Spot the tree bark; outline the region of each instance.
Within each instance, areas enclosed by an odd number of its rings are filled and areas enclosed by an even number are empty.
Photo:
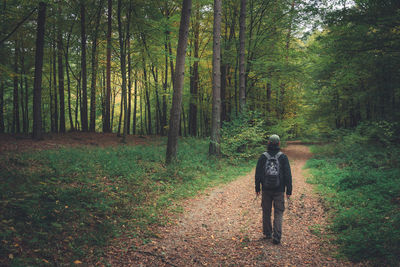
[[[124,122],[123,132],[122,137],[122,142],[124,143],[126,142],[127,128],[127,103],[126,72],[126,47],[125,40],[122,27],[121,14],[122,4],[122,0],[118,0],[118,8],[117,12],[118,22],[118,30],[119,36],[120,50],[120,54],[121,58],[120,61],[121,65],[122,85],[122,98],[121,98],[123,106]]]
[[[103,132],[111,132],[110,121],[110,115],[111,93],[111,42],[112,20],[112,0],[108,0],[108,8],[107,37],[107,41],[106,62],[106,87],[105,108],[105,118],[103,119],[104,123],[103,128]]]
[[[136,123],[137,117],[136,119],[137,103],[137,89],[138,91],[137,84],[137,73],[135,73],[134,90],[134,106],[132,115],[133,119],[132,126],[132,132],[135,136],[136,132]]]
[[[12,129],[12,133],[20,133],[20,127],[19,108],[19,104],[18,83],[18,68],[19,50],[17,41],[15,41],[15,45],[14,64],[14,72],[13,83],[14,87],[13,92],[13,114]]]
[[[100,22],[101,14],[103,3],[103,1],[100,1],[95,21],[95,27],[93,35],[92,51],[91,64],[91,71],[92,75],[91,84],[90,109],[90,122],[89,131],[91,132],[95,132],[96,126],[96,93],[97,73],[98,65],[97,52],[97,48],[98,30]]]
[[[4,115],[4,81],[2,78],[0,86],[0,133],[4,133],[5,132]]]
[[[81,117],[81,127],[83,132],[87,132],[88,130],[88,113],[87,90],[87,81],[86,58],[86,25],[85,18],[86,14],[85,3],[81,0],[80,7],[81,29],[81,62],[82,80],[82,84],[81,91],[82,89]]]
[[[179,33],[178,45],[176,59],[176,66],[174,78],[174,88],[172,105],[170,113],[170,120],[168,138],[166,156],[166,161],[168,165],[171,161],[176,159],[177,151],[178,140],[180,113],[181,115],[182,92],[184,79],[185,61],[186,51],[187,46],[188,34],[192,1],[190,0],[183,0]]]
[[[43,59],[44,41],[45,22],[46,12],[46,4],[43,2],[39,2],[39,9],[37,23],[36,51],[35,54],[35,63],[34,86],[33,109],[33,138],[37,140],[42,139],[42,127],[41,106],[42,76]]]
[[[57,40],[54,40],[53,47],[53,75],[54,95],[54,111],[53,115],[54,121],[54,132],[57,133],[58,131],[59,122],[58,119],[58,103],[57,80],[57,68],[56,70],[57,60],[56,41]]]
[[[239,51],[239,109],[241,113],[244,109],[246,104],[246,92],[245,69],[245,42],[246,20],[246,0],[241,0],[240,16],[239,21],[240,26],[239,37],[240,46]]]
[[[68,103],[68,111],[70,126],[70,131],[74,131],[75,127],[74,127],[72,115],[71,98],[71,85],[69,65],[69,43],[72,31],[73,24],[68,34],[65,52],[65,63],[67,79],[67,91],[68,97],[67,95]]]
[[[221,0],[214,0],[214,15],[213,38],[213,83],[212,116],[211,133],[209,149],[209,155],[220,155],[220,127],[221,105],[221,63],[220,65],[221,57],[220,58],[221,53]]]
[[[58,60],[58,71],[59,87],[59,91],[60,113],[59,111],[60,117],[60,121],[59,130],[61,133],[65,133],[66,129],[65,124],[65,115],[64,84],[64,79],[63,58],[63,45],[61,29],[58,29],[58,40],[57,44]]]
[[[198,68],[199,64],[198,59],[199,61],[199,42],[200,20],[200,8],[197,3],[196,10],[195,22],[193,26],[194,42],[194,55],[195,62],[194,60],[193,67],[190,82],[190,89],[191,97],[189,105],[189,135],[193,136],[197,136],[197,112],[198,98],[199,76],[199,72]]]

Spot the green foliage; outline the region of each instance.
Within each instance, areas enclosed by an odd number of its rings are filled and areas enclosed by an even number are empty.
[[[243,112],[237,117],[228,122],[225,122],[221,130],[221,150],[224,155],[234,158],[250,158],[260,154],[262,148],[265,147],[266,134],[265,129],[265,124],[258,113],[249,111]]]
[[[371,260],[382,265],[392,266],[399,262],[400,248],[400,217],[399,213],[400,201],[400,170],[399,165],[400,147],[395,145],[385,146],[386,139],[381,136],[391,137],[391,131],[386,131],[387,135],[381,132],[388,128],[386,123],[373,123],[374,127],[370,129],[363,125],[356,131],[340,136],[340,142],[323,146],[315,146],[311,148],[316,155],[313,159],[307,162],[307,167],[311,169],[312,178],[310,182],[318,184],[318,191],[331,211],[332,223],[330,227],[335,240],[340,246],[340,253],[355,261]],[[379,140],[376,140],[377,128],[379,135]],[[361,128],[364,135],[360,136]]]
[[[109,245],[111,238],[122,235],[135,236],[146,239],[153,235],[152,226],[167,223],[167,211],[179,211],[177,200],[194,195],[207,187],[231,180],[239,175],[249,171],[254,162],[236,161],[236,165],[224,159],[217,161],[209,158],[206,152],[208,145],[207,140],[189,139],[181,139],[177,163],[166,167],[164,163],[165,147],[164,141],[157,145],[128,147],[124,146],[112,148],[95,148],[91,147],[41,151],[5,156],[1,157],[0,177],[2,177],[0,185],[0,264],[18,266],[39,265],[72,264],[74,260],[87,261],[98,260],[101,255],[103,247]]]

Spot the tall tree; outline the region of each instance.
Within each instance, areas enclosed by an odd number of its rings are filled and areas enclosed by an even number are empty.
[[[95,132],[96,122],[96,93],[97,71],[98,66],[97,53],[97,43],[99,26],[100,24],[101,12],[103,8],[103,0],[101,0],[96,14],[95,23],[95,27],[93,35],[92,45],[91,66],[91,71],[92,75],[91,80],[91,85],[90,108],[90,122],[89,131],[91,132]]]
[[[81,108],[81,127],[83,132],[87,132],[88,130],[88,113],[87,90],[87,80],[86,57],[86,20],[85,22],[86,14],[86,9],[85,4],[83,0],[81,0],[80,5],[81,38],[81,61],[82,81],[82,85],[81,89],[82,93]]]
[[[239,108],[242,112],[246,104],[246,92],[245,69],[245,41],[246,35],[245,37],[246,29],[246,0],[241,0],[241,4],[239,22],[240,26],[239,33],[239,41],[240,45],[239,52]]]
[[[183,0],[179,32],[178,46],[177,48],[175,72],[174,81],[174,87],[172,105],[170,113],[170,120],[168,138],[166,156],[166,161],[168,165],[172,160],[176,159],[178,142],[178,137],[180,125],[181,106],[182,100],[182,93],[184,77],[185,64],[185,60],[188,37],[188,31],[189,27],[191,10],[192,2],[191,0]]]
[[[12,129],[12,133],[20,133],[20,123],[19,108],[19,104],[18,83],[18,66],[19,52],[18,43],[19,42],[15,41],[14,63],[14,70],[13,83],[14,87],[13,92],[13,114]]]
[[[122,95],[121,100],[123,105],[124,123],[122,138],[122,142],[124,143],[126,142],[127,128],[127,89],[126,85],[127,81],[126,72],[126,44],[124,36],[124,32],[122,28],[121,12],[122,6],[122,1],[118,0],[117,16],[118,22],[119,43],[120,45],[120,62],[121,66],[122,86]]]
[[[60,106],[59,104],[60,110],[59,114],[60,118],[60,126],[59,130],[62,134],[66,131],[65,124],[65,109],[64,88],[64,78],[63,57],[63,42],[61,28],[61,23],[59,23],[58,35],[57,40],[58,64],[58,69],[59,91],[59,98]]]
[[[211,135],[211,139],[209,147],[209,155],[220,155],[220,128],[221,106],[221,4],[221,0],[214,0],[214,14],[213,37],[213,86],[212,114]]]
[[[111,132],[110,120],[111,114],[110,115],[111,95],[111,42],[112,20],[112,0],[108,0],[108,10],[107,31],[107,41],[106,62],[106,86],[105,107],[105,115],[103,127],[103,132]]]
[[[192,137],[197,135],[197,108],[198,98],[199,76],[199,43],[200,21],[200,7],[198,1],[196,4],[195,19],[193,25],[194,51],[193,58],[194,56],[194,61],[190,78],[190,97],[191,95],[189,106],[189,133]]]
[[[41,110],[42,102],[41,104],[42,78],[43,57],[44,43],[45,22],[46,14],[46,3],[42,2],[39,2],[38,14],[37,25],[36,48],[35,57],[35,65],[34,86],[33,109],[33,138],[38,140],[42,138],[42,123]]]

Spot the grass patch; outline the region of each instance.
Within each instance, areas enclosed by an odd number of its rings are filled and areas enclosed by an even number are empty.
[[[315,184],[326,205],[331,211],[331,222],[329,229],[335,241],[339,246],[341,254],[354,261],[362,261],[366,260],[389,266],[397,265],[400,260],[400,172],[399,164],[400,149],[397,145],[387,146],[369,143],[368,145],[357,143],[345,144],[333,144],[321,146],[313,146],[312,150],[315,155],[313,159],[309,160],[306,165],[310,170],[312,176],[309,181]]]
[[[92,259],[101,257],[104,247],[110,244],[110,240],[123,234],[140,237],[145,241],[153,235],[152,227],[166,223],[168,219],[166,215],[168,211],[181,210],[177,201],[194,195],[208,187],[232,180],[250,171],[255,162],[221,159],[208,158],[208,141],[189,138],[180,140],[177,163],[166,167],[164,163],[165,151],[165,139],[159,144],[143,146],[125,146],[104,148],[90,147],[29,152],[4,156],[0,157],[0,209],[0,265],[9,265],[13,266],[71,264],[76,260]]]

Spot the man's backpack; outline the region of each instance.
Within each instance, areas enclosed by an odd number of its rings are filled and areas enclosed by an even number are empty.
[[[280,177],[279,179],[280,173],[280,166],[278,158],[283,154],[282,152],[278,152],[274,157],[270,156],[268,152],[264,152],[266,153],[262,153],[266,156],[267,159],[265,163],[264,170],[264,178],[262,184],[264,189],[275,189],[279,187],[280,185]]]

